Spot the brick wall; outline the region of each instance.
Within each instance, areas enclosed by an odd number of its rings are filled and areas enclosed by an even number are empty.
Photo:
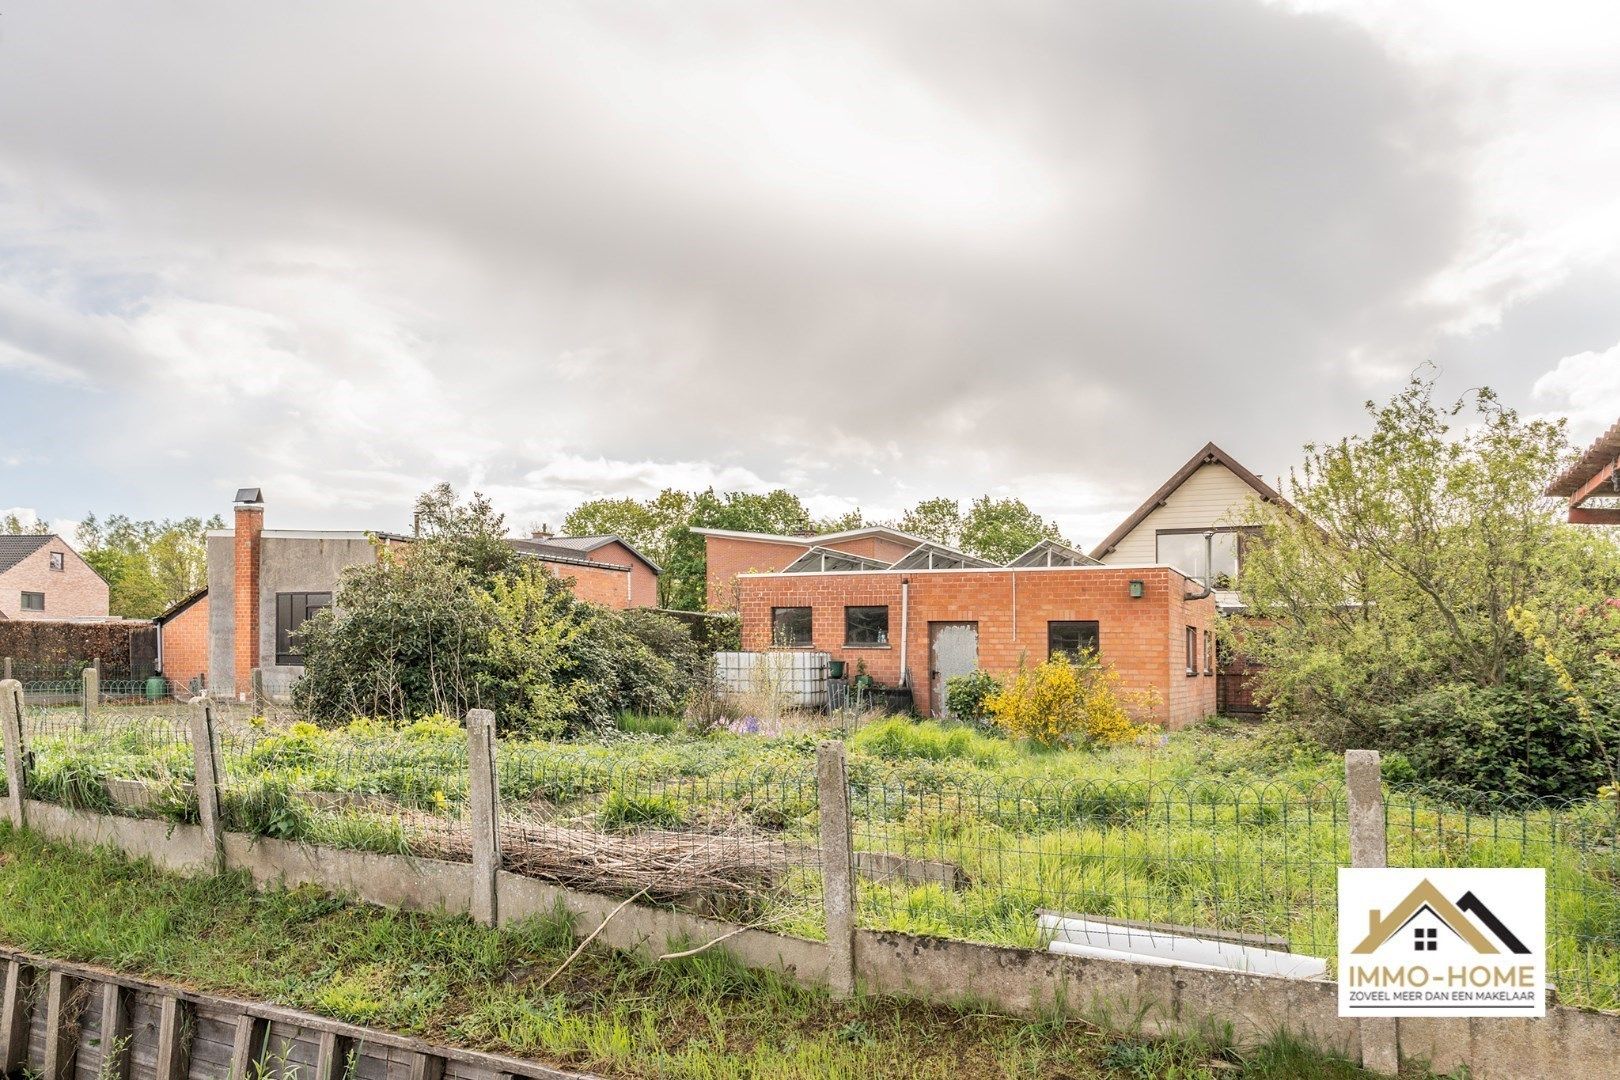
[[[894,563],[912,551],[917,545],[881,536],[868,536],[822,544],[821,546],[890,563]]]
[[[184,684],[208,672],[209,598],[206,594],[180,613],[165,621],[161,628],[161,650],[162,674],[173,683]]]
[[[906,639],[906,660],[919,711],[936,712],[928,684],[930,622],[977,622],[980,668],[1000,674],[1015,670],[1022,659],[1034,664],[1046,656],[1048,621],[1094,620],[1099,623],[1101,657],[1118,671],[1126,690],[1152,690],[1160,703],[1156,719],[1170,728],[1181,727],[1216,711],[1216,677],[1199,674],[1186,676],[1184,627],[1194,626],[1202,649],[1203,633],[1214,628],[1214,599],[1185,601],[1186,579],[1170,568],[1066,568],[1006,570],[956,570],[789,575],[739,578],[743,649],[756,651],[770,647],[772,607],[811,606],[813,647],[849,662],[852,671],[859,660],[876,680],[892,684],[901,679],[901,638]],[[843,641],[845,605],[888,605],[889,646],[846,646]],[[910,580],[909,633],[901,634],[901,578]],[[1129,595],[1130,580],[1144,581],[1144,597],[1133,600]]]
[[[658,575],[644,562],[621,543],[615,540],[589,552],[590,561],[631,566],[629,598],[625,606],[658,606]]]
[[[714,536],[706,536],[707,569],[707,606],[710,611],[737,611],[739,595],[736,585],[738,574],[775,571],[784,568],[806,552],[810,546]]]
[[[251,670],[261,666],[260,587],[264,514],[262,506],[238,506],[235,511],[233,544],[234,554],[234,647],[233,684],[239,691],[251,685]]]
[[[45,544],[0,575],[0,618],[12,620],[57,620],[109,616],[109,586],[61,537],[52,536]],[[22,610],[21,595],[24,591],[45,593],[44,611]],[[50,569],[52,552],[61,555],[63,570]]]
[[[617,609],[631,607],[629,586],[632,581],[632,574],[622,569],[555,563],[547,563],[548,569],[560,579],[571,581],[574,594],[580,599]]]

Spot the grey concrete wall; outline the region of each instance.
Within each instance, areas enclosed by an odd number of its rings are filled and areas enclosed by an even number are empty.
[[[368,538],[347,538],[277,537],[273,531],[267,531],[262,538],[260,589],[260,666],[266,673],[272,688],[302,674],[300,666],[280,666],[276,664],[276,597],[278,593],[301,592],[335,592],[342,571],[351,567],[370,565],[376,561],[375,548]]]
[[[206,540],[207,584],[209,591],[208,676],[209,686],[230,687],[234,680],[234,615],[235,611],[234,550],[234,536],[228,533],[224,535],[209,535]]]
[[[211,860],[211,851],[199,826],[177,824],[161,820],[120,817],[70,809],[39,800],[27,800],[27,826],[42,835],[60,841],[116,848],[133,857],[150,859],[159,866],[181,872],[206,872]]]
[[[263,837],[226,833],[225,840],[227,868],[247,870],[259,885],[313,884],[378,905],[421,911],[468,912],[471,905],[471,869],[468,864],[365,852],[322,848]]]

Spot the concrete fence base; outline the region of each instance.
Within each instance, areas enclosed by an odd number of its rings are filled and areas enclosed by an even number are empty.
[[[1337,1016],[1337,987],[1331,982],[1102,960],[860,929],[853,934],[854,974],[862,991],[911,995],[937,1001],[974,1000],[1020,1015],[1062,1011],[1116,1030],[1147,1035],[1224,1036],[1252,1045],[1286,1031],[1357,1063],[1364,1058],[1362,1021]],[[1445,1019],[1397,1021],[1398,1054],[1447,1073],[1465,1067],[1475,1080],[1561,1080],[1566,1077],[1609,1075],[1620,1056],[1620,1016],[1551,1004],[1544,1020]],[[381,906],[472,914],[475,869],[462,863],[318,847],[227,832],[223,838],[225,866],[247,871],[260,886],[310,884]],[[630,904],[603,928],[598,939],[611,947],[656,955],[719,940],[715,947],[749,967],[778,971],[812,985],[839,981],[827,944],[646,905]],[[27,827],[55,840],[112,847],[178,872],[207,872],[215,853],[202,827],[93,814],[28,799]],[[495,907],[502,925],[563,910],[574,916],[577,934],[593,931],[620,901],[501,871],[495,877]]]

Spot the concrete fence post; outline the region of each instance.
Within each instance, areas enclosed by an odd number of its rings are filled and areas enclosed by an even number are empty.
[[[13,657],[7,656],[0,660],[0,681],[9,681],[13,679]]]
[[[1382,792],[1380,755],[1377,751],[1350,750],[1345,753],[1345,765],[1351,857],[1351,866],[1358,868],[1384,868],[1387,864],[1385,806]],[[1386,1018],[1364,1018],[1359,1022],[1363,1066],[1372,1071],[1393,1076],[1400,1072],[1398,1020]]]
[[[23,735],[22,718],[24,697],[21,683],[13,679],[0,680],[0,744],[3,744],[4,771],[7,787],[7,816],[13,825],[19,828],[26,826],[26,773],[25,762],[26,748]]]
[[[199,810],[199,820],[204,836],[211,871],[217,875],[225,870],[225,858],[219,794],[219,750],[213,702],[204,697],[193,702],[190,720],[190,729],[194,755],[195,789]]]
[[[849,794],[844,744],[838,740],[820,743],[817,754],[817,775],[820,845],[828,951],[827,984],[835,997],[848,997],[855,990],[855,892]]]
[[[486,926],[498,925],[498,875],[501,867],[499,785],[496,763],[496,725],[494,713],[483,708],[468,711],[466,718],[470,772],[471,858],[473,878],[471,913],[475,920]]]
[[[100,683],[99,660],[95,665],[85,668],[81,675],[82,719],[83,730],[87,732],[91,730],[94,715],[100,703]]]
[[[252,668],[250,675],[251,697],[252,707],[257,714],[263,715],[268,705],[268,698],[265,691],[264,674],[262,668]]]

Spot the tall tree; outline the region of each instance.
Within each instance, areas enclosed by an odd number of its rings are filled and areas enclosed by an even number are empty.
[[[962,523],[962,546],[964,550],[999,564],[1008,562],[1041,540],[1049,539],[1067,543],[1057,525],[1042,518],[1018,498],[993,499],[987,495],[974,500]]]
[[[955,499],[940,497],[924,500],[905,512],[895,526],[900,530],[952,548],[961,548],[963,520],[959,503]]]
[[[1522,418],[1485,388],[1449,405],[1436,402],[1433,378],[1415,377],[1391,402],[1366,405],[1374,424],[1371,434],[1305,448],[1305,463],[1289,480],[1288,495],[1298,514],[1272,511],[1257,542],[1247,545],[1239,584],[1250,614],[1233,624],[1240,646],[1263,665],[1261,688],[1279,715],[1314,725],[1334,741],[1359,740],[1374,746],[1381,716],[1413,696],[1443,686],[1494,688],[1522,678],[1528,643],[1515,623],[1518,611],[1540,613],[1548,626],[1579,612],[1610,611],[1604,599],[1620,594],[1620,554],[1612,543],[1564,523],[1541,492],[1568,452],[1562,422]]]
[[[110,515],[104,522],[91,513],[81,523],[75,536],[80,554],[109,583],[111,614],[128,618],[152,618],[206,584],[206,532],[225,527],[218,514],[206,520],[199,517],[160,521],[132,519],[125,515]]]
[[[693,494],[667,488],[653,498],[640,500],[630,498],[598,499],[582,504],[567,516],[562,529],[566,535],[618,535],[666,570],[658,584],[660,607],[676,607],[677,579],[668,571],[676,557],[676,545],[691,523],[694,498]]]
[[[0,535],[44,535],[50,533],[50,526],[46,522],[36,519],[25,524],[18,514],[12,512],[0,518]]]

